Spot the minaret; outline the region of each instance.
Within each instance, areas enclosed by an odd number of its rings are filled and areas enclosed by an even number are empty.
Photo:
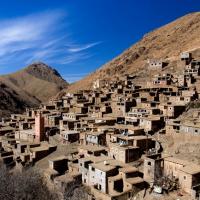
[[[38,142],[43,141],[45,138],[44,123],[44,118],[41,113],[37,113],[35,116],[35,140]]]

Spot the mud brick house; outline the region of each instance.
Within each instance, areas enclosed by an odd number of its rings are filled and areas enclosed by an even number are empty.
[[[181,127],[180,122],[179,120],[167,120],[166,123],[166,134],[171,135],[169,134],[179,133],[180,129],[180,125]]]
[[[155,132],[164,127],[164,117],[160,116],[149,116],[151,117],[144,118],[140,118],[140,121],[139,126],[143,128],[144,128],[145,131],[151,133],[151,132]]]
[[[29,150],[30,152],[30,162],[35,162],[45,157],[49,154],[56,150],[57,147],[53,145],[43,145],[36,147],[32,147],[31,149],[31,146]]]
[[[89,172],[91,179],[91,185],[92,191],[91,191],[94,195],[94,196],[103,198],[107,200],[116,199],[120,199],[124,200],[128,197],[132,197],[132,194],[134,186],[140,188],[140,189],[144,188],[144,182],[142,178],[140,177],[138,172],[136,168],[127,165],[115,160],[104,160],[106,161],[89,164]]]
[[[92,178],[90,172],[89,174],[90,168],[90,164],[94,164],[100,162],[104,162],[110,159],[112,159],[106,156],[96,156],[98,157],[90,155],[91,156],[79,159],[79,171],[82,175],[82,180],[83,184],[87,185],[89,186],[93,184]]]
[[[52,159],[49,160],[49,168],[56,171],[60,174],[64,174],[68,169],[68,161],[67,157],[63,156],[59,156],[59,157]]]
[[[88,113],[88,104],[86,103],[79,103],[75,105],[74,104],[73,112],[76,113],[84,114]]]
[[[141,98],[145,98],[149,100],[147,101],[153,101],[151,102],[156,101],[158,101],[158,94],[159,93],[155,92],[142,91],[138,93],[140,97]]]
[[[75,113],[65,113],[63,116],[63,120],[79,120],[84,117],[85,117],[89,116],[87,114]]]
[[[71,143],[78,142],[80,137],[80,133],[79,131],[69,130],[64,130],[60,132],[60,133],[63,143]]]
[[[146,117],[152,115],[157,115],[161,113],[159,108],[154,108],[150,107],[149,109],[149,107],[145,108],[141,107],[135,107],[131,109],[132,110],[128,112],[127,115],[129,117],[137,117],[135,118],[142,117]]]
[[[150,183],[152,183],[156,181],[156,180],[160,178],[163,172],[164,163],[163,158],[161,154],[156,154],[154,155],[146,156],[144,160],[144,180]]]
[[[105,146],[106,144],[106,136],[105,132],[86,132],[86,144],[92,144]]]
[[[190,193],[193,198],[197,196],[195,195],[199,195],[196,193],[199,192],[200,178],[200,166],[198,165],[192,164],[189,162],[172,157],[169,157],[164,159],[164,174],[166,175],[173,176],[177,178],[178,178],[180,186],[185,192]]]
[[[56,110],[56,106],[51,104],[43,104],[42,107],[43,110],[52,110],[50,111],[55,110]]]
[[[138,115],[140,114],[133,112],[135,113],[131,112],[127,112],[129,113],[126,113],[125,120],[125,124],[127,125],[131,125],[135,126],[139,125],[139,120],[137,116]]]
[[[140,151],[139,147],[135,146],[130,146],[125,144],[121,145],[123,144],[114,144],[113,142],[113,144],[109,146],[109,154],[111,157],[124,163],[127,163],[132,162],[136,160],[140,157]]]
[[[80,145],[78,148],[79,153],[87,157],[88,156],[94,155],[95,156],[106,155],[107,153],[107,152],[106,148],[102,146],[92,145]]]
[[[13,114],[8,118],[4,118],[0,123],[0,159],[8,166],[21,166],[21,170],[26,166],[37,162],[57,150],[57,146],[68,147],[73,146],[74,152],[68,155],[62,155],[48,159],[49,165],[46,171],[47,176],[56,185],[62,187],[78,181],[89,187],[91,195],[96,199],[115,200],[123,200],[132,199],[136,190],[140,191],[146,187],[146,183],[160,186],[159,182],[161,178],[167,178],[171,180],[177,179],[181,190],[189,194],[193,198],[199,198],[200,190],[200,166],[168,155],[161,154],[162,146],[157,139],[166,134],[167,137],[178,139],[182,141],[193,141],[198,144],[200,133],[200,113],[199,108],[200,86],[200,61],[192,58],[191,53],[183,51],[178,62],[180,69],[173,73],[175,62],[173,60],[168,67],[164,68],[167,64],[160,59],[150,59],[146,71],[135,75],[118,76],[110,80],[95,80],[92,89],[78,91],[72,94],[69,93],[57,100],[51,100],[37,108],[29,109],[23,114]],[[144,80],[143,73],[149,73],[149,78]],[[136,167],[139,164],[140,173]],[[142,173],[142,163],[144,168]]]
[[[116,196],[120,199],[126,199],[132,197],[134,194],[133,189],[138,188],[136,189],[141,189],[145,188],[145,184],[143,179],[139,176],[141,176],[137,168],[129,166],[121,168],[119,168],[119,174],[113,177],[109,177],[108,180],[108,194],[111,196]]]
[[[189,121],[189,120],[185,122],[180,124],[180,133],[184,133],[188,134],[199,135],[200,133],[200,121]]]
[[[168,120],[166,123],[166,134],[175,134],[173,135],[180,134],[184,134],[190,136],[188,135],[194,136],[198,136],[200,133],[200,125],[199,114],[194,109],[193,112],[193,116],[192,116],[188,119],[187,117],[186,119],[184,118],[181,120]]]
[[[106,86],[107,82],[103,80],[97,79],[97,80],[93,82],[93,88],[95,89],[104,88],[102,87]]]
[[[112,109],[113,113],[117,116],[125,116],[125,113],[129,111],[130,111],[131,107],[135,106],[135,102],[131,101],[127,101],[122,99],[117,100],[119,101],[113,102],[112,103]]]
[[[37,139],[36,141],[35,131],[34,129],[26,129],[28,130],[24,130],[16,131],[15,134],[15,139],[27,141],[32,142],[37,141],[36,142],[40,141]]]
[[[200,61],[192,60],[189,64],[185,66],[184,74],[187,75],[191,75],[196,78],[196,77],[200,75]]]
[[[72,99],[73,99],[71,95],[67,95],[69,96],[63,96],[62,98],[63,104],[63,108],[70,108],[71,107],[71,103]]]
[[[123,124],[118,124],[116,125],[115,126],[115,127],[121,135],[128,136],[144,135],[145,133],[143,128],[136,126],[129,125]]]
[[[192,58],[192,54],[189,52],[182,52],[180,55],[181,60],[185,61],[186,60],[190,61]]]
[[[170,156],[163,156],[160,154],[155,154],[157,155],[147,156],[144,161],[144,178],[147,182],[152,183],[156,182],[163,176],[171,178],[177,178],[179,184],[181,189],[190,194],[192,198],[194,198],[198,197],[199,193],[199,188],[200,178],[199,180],[200,172],[200,166],[195,164],[191,164],[190,162],[183,160]]]
[[[59,124],[60,119],[61,121],[61,113],[59,114],[55,114],[57,113],[53,114],[47,115],[45,117],[45,123],[46,125],[54,127],[54,126],[58,126]]]
[[[148,60],[149,67],[148,65],[149,69],[150,70],[162,70],[164,68],[165,64],[161,59],[152,59]]]
[[[152,80],[152,84],[155,85],[171,85],[172,79],[172,75],[168,74],[163,74],[161,75],[155,75]]]
[[[59,126],[60,130],[73,130],[75,128],[75,124],[79,122],[79,120],[68,119],[66,120],[60,120],[59,122]]]
[[[2,136],[8,133],[13,133],[15,129],[13,127],[9,126],[4,126],[0,128],[0,136]]]
[[[178,87],[182,87],[186,86],[186,83],[184,74],[179,74],[177,75],[176,73],[172,79],[173,84]]]
[[[166,103],[163,103],[159,105],[159,109],[162,111],[163,115],[164,116],[168,118],[175,118],[177,117],[185,111],[185,105],[183,104],[184,105],[174,103],[174,104],[170,102]]]

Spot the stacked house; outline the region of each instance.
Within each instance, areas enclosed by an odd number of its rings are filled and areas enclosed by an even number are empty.
[[[77,144],[78,148],[76,153],[72,155],[62,155],[54,159],[49,159],[49,166],[46,172],[49,178],[57,183],[66,182],[66,179],[70,177],[70,181],[80,181],[91,189],[90,194],[94,196],[96,199],[101,198],[108,200],[124,200],[132,198],[136,192],[147,188],[152,182],[156,182],[159,176],[174,176],[178,179],[181,189],[197,198],[199,194],[200,176],[200,166],[193,166],[189,170],[189,164],[183,161],[170,156],[165,157],[161,154],[162,148],[153,135],[164,133],[168,135],[184,134],[200,136],[200,124],[198,112],[188,120],[180,119],[180,116],[189,109],[192,102],[198,101],[199,97],[199,92],[195,84],[200,79],[200,61],[194,60],[191,53],[183,52],[180,57],[183,67],[182,74],[172,74],[164,72],[167,63],[162,60],[148,60],[148,70],[152,73],[156,73],[144,84],[135,81],[135,76],[127,75],[117,80],[96,80],[93,85],[93,89],[80,91],[72,94],[68,94],[57,100],[52,100],[36,109],[27,109],[25,114],[14,114],[9,118],[4,118],[0,124],[0,159],[7,165],[15,165],[20,163],[23,168],[28,164],[34,164],[53,152],[60,145],[64,145]],[[59,136],[58,145],[52,145],[50,141],[54,135]]]

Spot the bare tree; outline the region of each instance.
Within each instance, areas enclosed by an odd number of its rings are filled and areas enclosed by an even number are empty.
[[[85,190],[85,188],[81,187],[79,187],[75,189],[73,193],[73,195],[71,199],[72,200],[87,200],[88,198],[88,194]]]
[[[28,170],[21,173],[20,172],[16,173],[11,172],[4,167],[6,166],[0,166],[0,200],[54,200],[58,199],[57,196],[56,192],[53,191],[53,192],[49,190],[41,174],[31,169]]]
[[[48,186],[47,188],[47,183],[43,177],[42,174],[32,168],[29,169],[22,172],[8,170],[5,166],[0,164],[0,200],[61,200],[59,199],[68,200],[87,200],[88,198],[88,194],[84,187],[82,186],[80,181],[75,181],[65,185],[61,190],[55,189],[57,187],[51,187],[51,190]]]
[[[78,182],[74,181],[69,184],[67,184],[64,186],[63,197],[64,200],[87,200],[88,198],[88,194],[85,187],[82,186],[80,182]]]

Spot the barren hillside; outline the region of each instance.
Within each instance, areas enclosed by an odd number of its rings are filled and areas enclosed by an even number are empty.
[[[195,12],[182,17],[166,25],[147,34],[138,42],[125,51],[120,55],[108,63],[103,66],[95,72],[89,75],[83,79],[69,86],[68,91],[75,91],[81,89],[90,88],[94,80],[98,78],[105,78],[121,76],[125,74],[136,74],[139,76],[144,77],[148,75],[145,69],[147,60],[151,58],[160,58],[166,60],[170,60],[176,62],[179,54],[184,51],[194,51],[200,48],[200,12]],[[176,68],[172,70],[176,71]]]
[[[8,114],[12,112],[20,112],[24,110],[28,106],[36,106],[43,102],[47,101],[53,96],[54,96],[63,89],[67,87],[68,83],[64,80],[62,78],[58,72],[50,67],[42,63],[36,63],[38,64],[33,64],[15,73],[7,75],[0,76],[0,81],[1,85],[0,90],[1,103],[0,108],[0,116]]]

